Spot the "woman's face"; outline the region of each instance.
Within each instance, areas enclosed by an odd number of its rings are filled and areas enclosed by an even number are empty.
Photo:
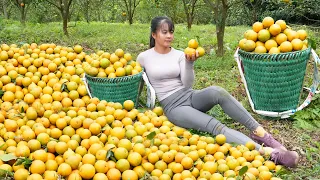
[[[171,42],[173,41],[174,37],[174,33],[172,30],[171,32],[167,23],[163,23],[165,24],[161,24],[159,29],[158,29],[156,33],[152,33],[152,35],[155,40],[155,44],[156,46],[160,46],[168,48],[172,47],[171,46]]]

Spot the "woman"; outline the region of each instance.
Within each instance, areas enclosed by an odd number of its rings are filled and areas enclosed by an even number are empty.
[[[174,49],[171,45],[174,38],[174,24],[168,17],[155,17],[151,22],[150,49],[143,52],[138,55],[137,60],[144,68],[151,84],[155,90],[158,99],[164,110],[166,115],[171,122],[181,127],[194,129],[211,133],[214,135],[223,134],[227,137],[227,142],[234,142],[238,144],[245,144],[250,141],[257,141],[256,148],[262,150],[261,143],[270,148],[265,148],[260,152],[270,154],[271,158],[275,163],[290,167],[295,167],[299,160],[299,156],[297,152],[293,151],[288,151],[282,144],[277,141],[268,133],[264,129],[247,111],[238,101],[222,88],[217,86],[213,86],[200,90],[193,90],[192,87],[194,80],[194,63],[197,59],[198,54],[191,56],[185,55],[184,52]],[[225,112],[233,119],[239,122],[245,126],[251,131],[250,138],[238,131],[228,128],[216,119],[205,113],[217,104],[219,104]]]

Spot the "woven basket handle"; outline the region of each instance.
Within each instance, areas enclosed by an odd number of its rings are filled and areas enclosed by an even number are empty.
[[[309,94],[305,100],[298,108],[285,111],[281,112],[274,112],[270,111],[256,110],[248,89],[246,80],[244,76],[244,71],[242,63],[242,60],[240,59],[238,54],[239,48],[237,48],[236,53],[235,51],[234,57],[237,63],[240,75],[245,87],[246,93],[248,97],[250,105],[253,111],[258,114],[265,116],[274,117],[287,118],[291,115],[309,105],[312,100],[312,98],[315,94],[320,92],[320,91],[317,91],[318,86],[320,82],[319,79],[318,70],[317,65],[320,64],[320,60],[319,58],[313,49],[311,49],[311,54],[314,60],[314,68],[313,79],[313,83],[310,88],[303,87],[308,90],[309,90]]]
[[[90,98],[92,98],[92,97],[89,85],[87,81],[86,74],[85,72],[83,78],[80,79],[83,81],[83,82],[85,86],[87,91]]]
[[[147,99],[146,106],[149,108],[153,109],[155,105],[155,103],[156,97],[154,88],[152,87],[145,72],[143,72],[143,76],[142,74],[143,79],[146,84],[147,90]]]

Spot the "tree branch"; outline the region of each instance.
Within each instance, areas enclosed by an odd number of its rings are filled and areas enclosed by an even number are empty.
[[[226,0],[221,0],[222,2],[223,7],[226,9],[230,8],[229,7]]]
[[[61,11],[63,9],[57,5],[49,0],[46,0],[48,3],[56,7],[57,8]],[[61,1],[60,0],[60,2],[61,2]],[[61,4],[60,3],[60,5],[61,5]]]
[[[193,20],[195,15],[194,13],[195,7],[195,3],[196,5],[197,0],[193,0],[192,3],[191,16],[192,21]]]
[[[128,5],[126,0],[122,0],[124,1],[127,12],[129,13]]]
[[[68,8],[69,8],[72,2],[72,0],[69,0],[68,4]]]
[[[134,6],[132,14],[136,13],[135,12],[136,7],[138,6],[141,1],[139,0],[137,2],[137,4],[135,4],[136,2],[136,0],[134,0]]]
[[[185,0],[182,0],[183,2],[185,12],[187,16],[188,18],[189,16],[189,8],[188,10],[187,4]]]
[[[209,5],[213,11],[215,8],[215,3],[214,3],[210,0],[204,0],[205,2],[205,3],[209,4]]]

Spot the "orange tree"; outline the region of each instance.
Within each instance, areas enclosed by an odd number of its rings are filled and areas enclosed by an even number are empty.
[[[43,0],[57,8],[59,11],[61,15],[63,22],[63,31],[66,36],[68,36],[68,31],[67,29],[68,25],[68,21],[70,13],[70,7],[72,3],[73,0]]]
[[[11,0],[12,3],[19,9],[20,13],[20,22],[23,24],[21,25],[25,25],[26,18],[27,14],[28,7],[35,1],[32,0]]]

